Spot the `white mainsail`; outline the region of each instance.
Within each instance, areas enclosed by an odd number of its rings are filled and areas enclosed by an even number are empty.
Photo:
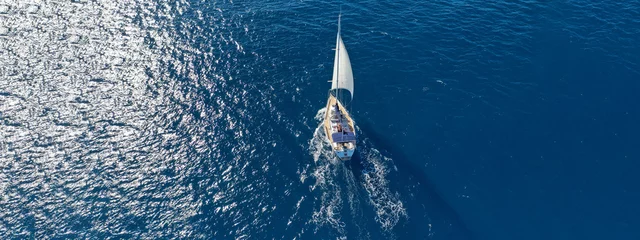
[[[331,89],[344,89],[348,90],[351,95],[351,98],[353,98],[354,90],[353,75],[349,57],[346,49],[342,40],[340,33],[340,25],[337,37],[336,50],[334,62],[334,68],[333,72],[332,85]]]

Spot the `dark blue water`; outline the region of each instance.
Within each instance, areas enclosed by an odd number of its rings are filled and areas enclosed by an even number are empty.
[[[361,1],[353,4],[334,1],[164,1],[146,0],[118,3],[111,1],[7,1],[0,4],[0,239],[94,238],[269,239],[640,239],[640,189],[637,185],[640,154],[640,97],[640,3],[636,1]],[[343,37],[352,61],[356,89],[351,113],[358,126],[358,152],[352,161],[342,163],[334,158],[319,127],[331,75],[339,7],[343,8]]]

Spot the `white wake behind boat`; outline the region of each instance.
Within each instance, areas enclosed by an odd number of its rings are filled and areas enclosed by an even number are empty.
[[[344,91],[348,92],[349,99],[353,99],[354,86],[352,70],[348,54],[341,37],[340,32],[340,18],[339,16],[334,65],[332,83],[327,103],[324,124],[326,134],[333,150],[341,160],[350,160],[354,153],[356,148],[356,136],[354,123],[345,105],[344,99],[345,95]]]

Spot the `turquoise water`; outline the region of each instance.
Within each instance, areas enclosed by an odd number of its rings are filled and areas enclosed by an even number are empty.
[[[0,1],[0,239],[86,238],[283,239],[639,239],[640,191],[637,184],[640,108],[637,93],[640,88],[640,4],[636,1],[574,1],[552,2],[520,1],[361,1],[353,3],[334,1],[168,1],[140,0],[128,1]],[[342,5],[342,34],[352,62],[356,89],[351,113],[358,127],[358,150],[352,162],[336,161],[319,127],[326,100],[332,68],[338,12]]]

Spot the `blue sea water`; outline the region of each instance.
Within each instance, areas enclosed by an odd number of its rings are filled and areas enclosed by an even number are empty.
[[[640,191],[637,174],[640,156],[640,98],[640,3],[636,1],[253,1],[217,1],[171,0],[102,1],[7,0],[0,2],[0,239],[151,239],[619,239],[640,239]],[[352,62],[356,89],[351,111],[358,128],[358,151],[351,162],[336,161],[319,127],[331,76],[338,11],[342,7],[342,34]]]

